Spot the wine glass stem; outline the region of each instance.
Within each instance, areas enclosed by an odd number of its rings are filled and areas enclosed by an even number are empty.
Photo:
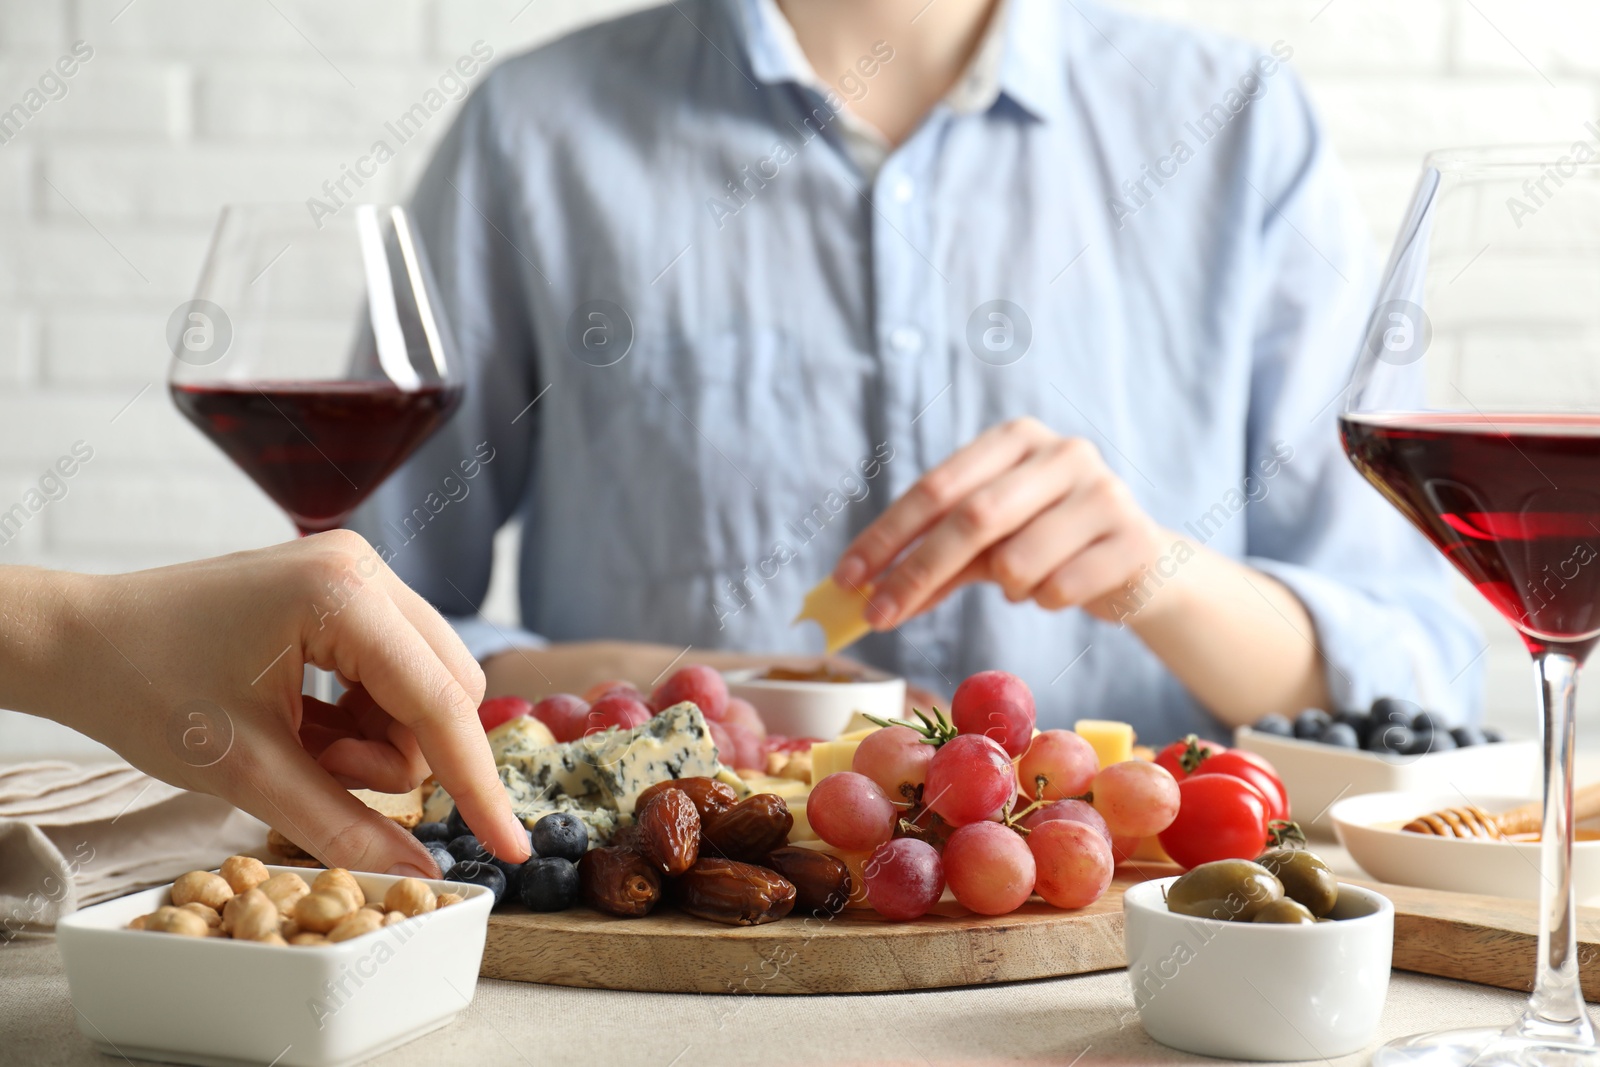
[[[1540,919],[1536,981],[1529,1004],[1515,1030],[1530,1038],[1554,1039],[1569,1044],[1594,1045],[1595,1038],[1579,983],[1573,885],[1571,877],[1573,766],[1576,686],[1579,661],[1566,653],[1549,649],[1535,657],[1535,670],[1543,713],[1544,769],[1544,805],[1542,830]]]

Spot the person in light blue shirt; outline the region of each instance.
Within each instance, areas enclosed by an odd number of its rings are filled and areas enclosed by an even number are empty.
[[[1126,719],[1152,744],[1312,706],[1360,707],[1380,695],[1410,697],[1455,719],[1477,714],[1479,640],[1453,604],[1443,562],[1344,461],[1334,426],[1376,285],[1367,233],[1292,67],[1293,41],[1264,49],[1092,3],[1045,0],[684,0],[585,29],[498,66],[471,96],[420,183],[413,206],[466,371],[466,398],[456,418],[372,498],[354,523],[405,579],[448,616],[485,667],[491,692],[573,691],[612,675],[647,684],[673,662],[760,663],[822,649],[817,628],[790,624],[807,590],[825,576],[872,591],[874,632],[848,653],[943,695],[979,669],[1011,670],[1033,687],[1042,728],[1083,717]],[[521,630],[482,619],[496,530],[519,520]]]

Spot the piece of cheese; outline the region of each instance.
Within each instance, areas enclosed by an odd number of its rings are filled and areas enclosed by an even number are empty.
[[[787,800],[786,804],[794,821],[788,836],[788,842],[793,844],[805,841],[816,841],[820,839],[810,825],[807,813],[807,797],[796,800]]]
[[[1140,839],[1131,856],[1130,860],[1166,863],[1174,862],[1161,845],[1158,837],[1152,836]]]
[[[847,732],[840,735],[834,740],[847,742],[852,741],[859,742],[882,727],[874,725],[870,725],[867,727]]]
[[[823,630],[828,654],[833,654],[871,632],[871,628],[864,618],[871,587],[850,589],[839,585],[830,577],[825,579],[806,594],[801,611],[792,622],[796,623],[808,619],[817,622]]]
[[[755,794],[768,793],[777,795],[788,801],[803,799],[810,793],[809,783],[793,779],[769,775],[753,771],[745,771],[739,775],[750,792]]]
[[[511,719],[490,731],[486,734],[496,765],[504,764],[508,756],[516,754],[527,754],[542,748],[553,746],[557,743],[547,726],[531,716],[523,715]]]
[[[698,706],[686,701],[665,709],[639,726],[628,730],[610,730],[591,736],[601,740],[594,746],[593,761],[605,794],[615,809],[625,814],[633,814],[637,797],[648,787],[664,780],[695,776],[717,777],[722,768],[707,724]]]
[[[1101,720],[1079,719],[1073,729],[1092,745],[1097,754],[1100,768],[1131,759],[1135,736],[1133,728],[1127,723]]]
[[[851,771],[855,753],[861,743],[860,739],[818,742],[813,744],[810,750],[812,765],[812,783],[819,782],[828,775],[840,771]]]

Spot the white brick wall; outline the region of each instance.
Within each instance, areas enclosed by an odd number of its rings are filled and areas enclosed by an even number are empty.
[[[8,107],[80,39],[95,53],[0,154],[0,493],[9,501],[79,437],[97,450],[65,501],[51,505],[0,560],[99,570],[145,566],[277,541],[292,535],[287,521],[173,410],[162,386],[167,360],[160,331],[168,313],[194,283],[210,225],[221,203],[237,200],[302,200],[368,146],[383,123],[415,101],[451,60],[482,38],[500,58],[588,21],[641,5],[635,0],[153,0],[0,0],[0,109]],[[1137,8],[1267,42],[1286,40],[1353,178],[1379,244],[1387,247],[1425,149],[1451,144],[1570,137],[1600,111],[1600,7],[1585,0],[1127,0]],[[1492,705],[1518,721],[1525,720],[1527,691],[1521,651],[1497,621],[1485,618],[1494,645]],[[450,119],[441,113],[368,188],[373,198],[401,198]],[[0,720],[0,748],[47,745]],[[504,579],[494,595],[497,614],[513,611]]]

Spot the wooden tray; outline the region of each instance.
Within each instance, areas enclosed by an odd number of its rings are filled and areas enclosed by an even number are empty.
[[[1004,917],[981,917],[950,903],[915,923],[886,922],[869,912],[850,911],[830,919],[794,918],[747,929],[712,924],[668,910],[639,919],[619,920],[585,908],[540,915],[517,909],[491,915],[481,971],[484,977],[581,987],[644,991],[738,994],[858,993],[942,988],[1072,975],[1125,967],[1121,895],[1129,884],[1179,873],[1177,867],[1143,864],[1119,869],[1110,891],[1092,907],[1069,913],[1036,903]],[[1391,898],[1396,907],[1394,968],[1524,991],[1531,989],[1537,938],[1536,905],[1530,902],[1362,882]],[[1600,909],[1580,908],[1578,927],[1582,987],[1588,1001],[1600,999]]]

